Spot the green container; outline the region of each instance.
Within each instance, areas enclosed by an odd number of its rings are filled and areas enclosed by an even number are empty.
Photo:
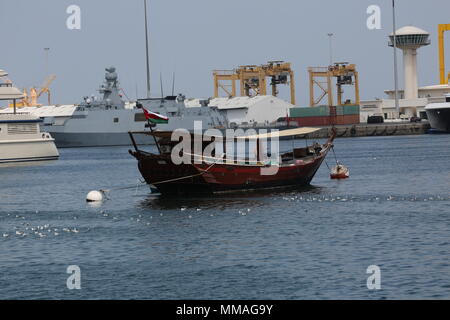
[[[340,116],[344,115],[344,106],[336,106],[336,115]]]
[[[343,109],[344,115],[359,115],[360,113],[360,106],[356,105],[349,105],[347,106],[343,106]]]
[[[329,107],[327,106],[319,106],[317,107],[301,107],[291,108],[289,114],[290,112],[290,117],[314,117],[329,116],[330,114]]]

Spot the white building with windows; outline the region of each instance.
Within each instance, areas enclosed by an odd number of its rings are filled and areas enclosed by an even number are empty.
[[[280,118],[285,118],[289,113],[289,109],[295,107],[295,106],[286,101],[271,95],[267,95],[263,96],[224,98],[213,98],[208,100],[194,99],[189,99],[185,100],[186,107],[198,107],[206,104],[209,106],[216,107],[220,110],[225,111],[229,124],[239,126],[266,126],[274,123]]]
[[[404,99],[404,90],[398,90],[399,98],[399,102],[400,110],[410,109],[414,109],[414,114],[412,115],[422,118],[426,118],[425,106],[430,103],[440,103],[445,102],[445,95],[450,93],[450,85],[438,85],[426,86],[418,88],[418,99]],[[382,115],[386,119],[398,119],[398,113],[395,108],[394,90],[386,90],[385,93],[388,97],[387,99],[378,99],[361,101],[361,122],[367,122],[367,117],[374,115]],[[405,113],[404,117],[408,117]]]
[[[384,116],[385,119],[399,119],[399,113],[401,118],[410,118],[414,116],[426,118],[425,106],[430,103],[445,102],[445,94],[450,93],[450,85],[435,85],[422,87],[418,87],[417,58],[417,50],[422,47],[430,44],[429,33],[416,27],[410,26],[406,26],[396,31],[396,41],[397,47],[403,51],[403,68],[405,88],[398,90],[399,106],[400,110],[396,110],[395,101],[395,90],[386,90],[387,99],[380,99],[361,101],[361,122],[367,122],[368,117],[374,115]],[[393,47],[394,41],[394,37],[391,33],[390,38],[389,46]]]

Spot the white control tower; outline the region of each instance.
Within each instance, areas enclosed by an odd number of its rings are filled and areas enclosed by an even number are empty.
[[[417,49],[430,44],[429,33],[416,27],[410,26],[406,26],[396,30],[396,47],[403,50],[404,58],[404,82],[405,86],[404,93],[404,99],[418,99],[418,88],[417,65]],[[394,35],[391,33],[389,46],[394,47]]]

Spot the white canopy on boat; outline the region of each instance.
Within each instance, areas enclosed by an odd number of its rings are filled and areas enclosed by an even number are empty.
[[[321,130],[321,128],[301,127],[303,128],[297,128],[278,131],[277,130],[269,129],[267,130],[273,130],[272,132],[261,134],[241,136],[232,137],[231,139],[263,139],[284,137],[301,136],[313,133]],[[136,134],[145,134],[161,138],[171,138],[173,131],[152,131],[154,132],[146,131],[142,131],[140,132],[130,132]],[[207,136],[213,138],[230,138],[228,137],[209,135],[204,134],[202,135],[197,135],[201,138]],[[196,135],[191,132],[190,134],[195,137]]]
[[[238,139],[266,139],[271,138],[284,137],[297,136],[310,134],[322,130],[319,128],[302,127],[302,128],[287,129],[287,130],[269,132],[269,133],[253,135],[243,136],[238,137]]]
[[[282,130],[273,129],[269,128],[263,131],[271,131],[267,133],[253,134],[248,134],[252,132],[251,130],[247,132],[247,135],[241,136],[232,137],[231,139],[251,140],[262,139],[270,139],[274,138],[287,137],[302,136],[316,132],[321,130],[321,128],[301,127],[303,128],[298,128]],[[256,129],[256,131],[261,131],[260,129]],[[214,137],[213,135],[209,137]],[[230,137],[225,137],[228,138]]]
[[[1,69],[0,70],[0,77],[4,77],[8,75],[9,74],[5,71]]]
[[[18,89],[14,87],[10,86],[0,86],[0,100],[12,100],[25,98],[22,92]]]

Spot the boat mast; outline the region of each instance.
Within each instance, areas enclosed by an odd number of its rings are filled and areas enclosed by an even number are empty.
[[[393,43],[394,65],[394,83],[395,89],[394,93],[395,105],[396,112],[398,112],[400,117],[399,97],[398,88],[398,78],[397,57],[397,46],[396,25],[396,21],[395,4],[395,0],[392,0],[392,4],[393,24]]]
[[[150,74],[149,55],[149,50],[148,31],[148,27],[147,8],[147,0],[144,0],[144,4],[145,22],[145,28],[146,48],[146,62],[147,82],[147,98],[150,98],[151,93],[150,78]]]
[[[175,84],[175,72],[173,72],[172,83],[172,96],[174,96]]]
[[[161,94],[161,98],[162,102],[164,100],[164,96],[163,85],[162,73],[160,71],[160,86]]]

